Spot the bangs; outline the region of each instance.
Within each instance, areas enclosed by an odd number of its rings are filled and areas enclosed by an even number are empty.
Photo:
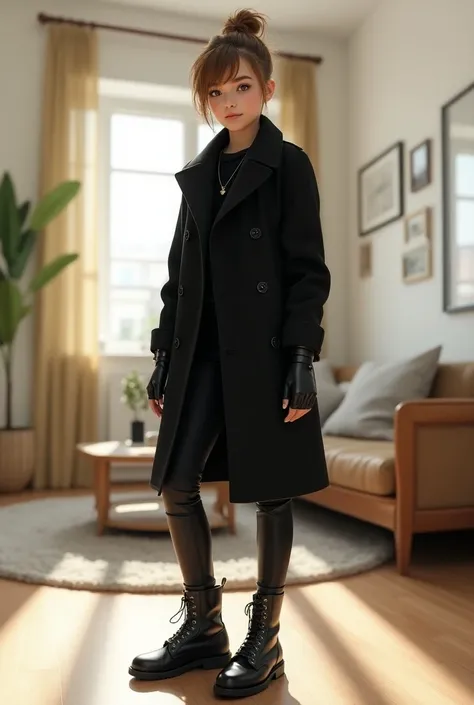
[[[237,77],[240,65],[241,53],[237,47],[227,45],[221,45],[208,54],[201,68],[199,79],[200,88],[207,93],[211,87],[223,84],[233,80]]]

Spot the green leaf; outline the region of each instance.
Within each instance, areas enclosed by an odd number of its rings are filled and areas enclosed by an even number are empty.
[[[0,239],[2,246],[4,258],[9,269],[13,265],[21,232],[20,227],[14,187],[10,175],[6,171],[0,186]]]
[[[23,275],[30,256],[35,246],[38,234],[31,230],[29,230],[21,234],[17,255],[12,266],[10,268],[10,276],[14,279],[20,279]]]
[[[28,215],[31,204],[29,201],[25,201],[18,209],[18,214],[20,229],[25,223],[26,219]]]
[[[30,291],[35,292],[42,288],[54,278],[67,266],[78,258],[78,254],[65,254],[59,256],[54,260],[47,264],[43,268],[31,281],[28,287]]]
[[[54,189],[43,197],[36,206],[32,215],[30,223],[30,229],[37,231],[43,230],[53,219],[57,217],[77,194],[80,188],[80,182],[76,181],[67,181],[60,184]]]
[[[22,319],[28,312],[29,307],[24,306],[20,289],[11,281],[3,279],[0,283],[0,339],[3,344],[8,344],[13,342],[18,326]]]

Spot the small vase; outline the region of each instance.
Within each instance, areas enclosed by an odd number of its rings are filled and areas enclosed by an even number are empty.
[[[131,440],[133,444],[143,444],[145,435],[145,425],[143,421],[135,420],[131,422]]]

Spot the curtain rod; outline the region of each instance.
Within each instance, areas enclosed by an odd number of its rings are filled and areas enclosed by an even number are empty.
[[[56,16],[52,16],[45,13],[39,13],[37,18],[40,24],[67,24],[95,29],[106,30],[151,37],[192,43],[204,45],[207,44],[208,40],[194,37],[159,32],[131,27],[85,21],[72,19]],[[279,51],[275,54],[284,58],[304,60],[319,64],[323,61],[322,57],[316,56],[300,55]]]

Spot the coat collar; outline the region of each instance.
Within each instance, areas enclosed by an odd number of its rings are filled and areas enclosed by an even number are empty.
[[[252,144],[248,149],[243,163],[236,176],[235,181],[215,219],[215,224],[260,186],[280,163],[283,139],[282,132],[263,114],[260,118],[260,128]],[[212,226],[212,209],[213,189],[215,185],[215,173],[219,154],[229,141],[229,132],[225,127],[214,137],[201,153],[182,170],[176,174],[176,178],[186,200],[201,235],[207,234]]]

